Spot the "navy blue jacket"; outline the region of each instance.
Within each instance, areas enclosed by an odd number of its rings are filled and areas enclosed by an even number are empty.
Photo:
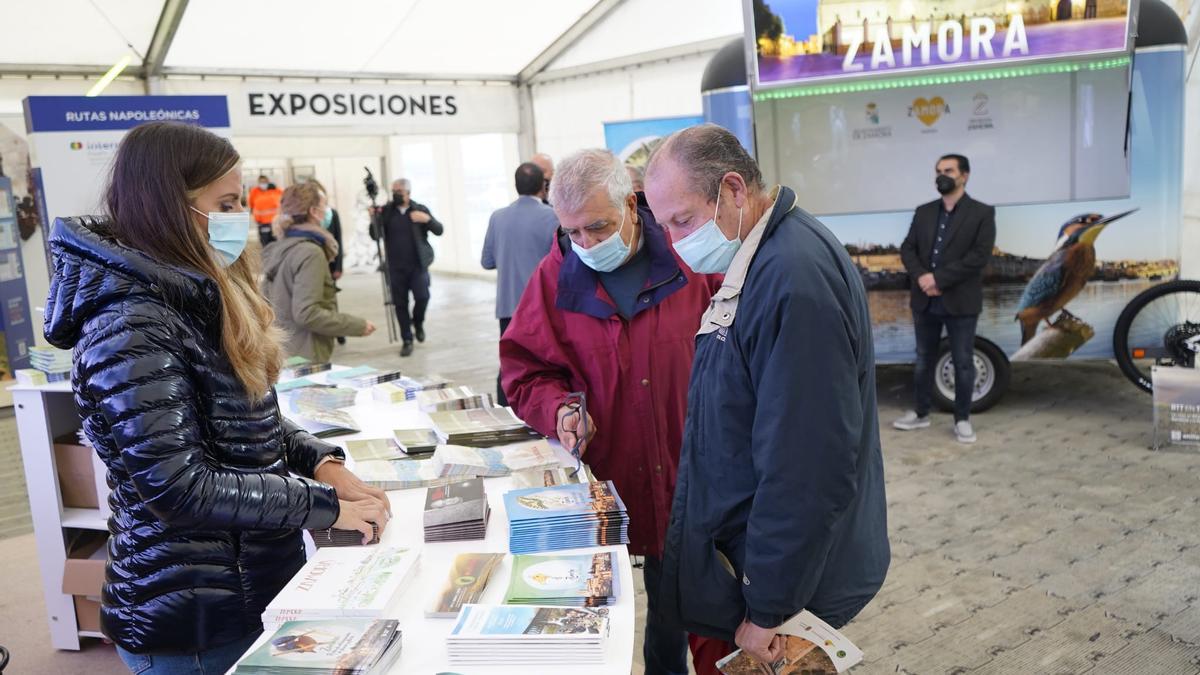
[[[736,310],[721,328],[698,337],[679,472],[665,548],[662,606],[667,618],[693,633],[730,640],[743,619],[771,629],[805,608],[837,628],[846,623],[866,605],[882,585],[890,561],[882,460],[877,418],[873,344],[866,295],[860,276],[841,243],[816,218],[794,206],[795,193],[782,187],[748,270]]]

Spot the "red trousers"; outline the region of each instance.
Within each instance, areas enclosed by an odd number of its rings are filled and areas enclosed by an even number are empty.
[[[721,675],[715,665],[717,661],[730,654],[737,649],[736,645],[716,639],[689,634],[688,639],[690,650],[692,654],[694,668],[697,675]]]

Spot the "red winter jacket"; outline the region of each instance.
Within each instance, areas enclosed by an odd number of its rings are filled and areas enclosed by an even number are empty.
[[[571,251],[565,236],[558,240],[533,274],[500,344],[502,386],[515,412],[538,432],[557,439],[556,412],[569,392],[584,391],[596,432],[583,457],[598,479],[613,481],[630,514],[631,554],[660,556],[669,518],[683,436],[688,384],[700,318],[720,284],[720,275],[695,275],[676,255],[665,234],[643,203],[639,205],[646,250],[651,258],[649,277],[632,320],[622,319],[596,274]]]

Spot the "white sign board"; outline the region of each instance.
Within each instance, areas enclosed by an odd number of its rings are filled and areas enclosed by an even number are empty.
[[[513,85],[419,85],[297,84],[267,84],[245,83],[240,93],[231,96],[232,124],[237,133],[282,133],[297,127],[352,127],[356,130],[394,134],[431,134],[516,133],[519,126],[517,90]]]

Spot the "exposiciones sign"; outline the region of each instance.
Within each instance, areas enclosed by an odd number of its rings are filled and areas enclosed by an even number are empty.
[[[501,85],[426,85],[286,84],[262,86],[247,82],[241,95],[231,95],[233,127],[240,132],[247,130],[265,130],[283,127],[335,127],[348,126],[392,133],[451,133],[516,132],[518,125],[516,87]]]

